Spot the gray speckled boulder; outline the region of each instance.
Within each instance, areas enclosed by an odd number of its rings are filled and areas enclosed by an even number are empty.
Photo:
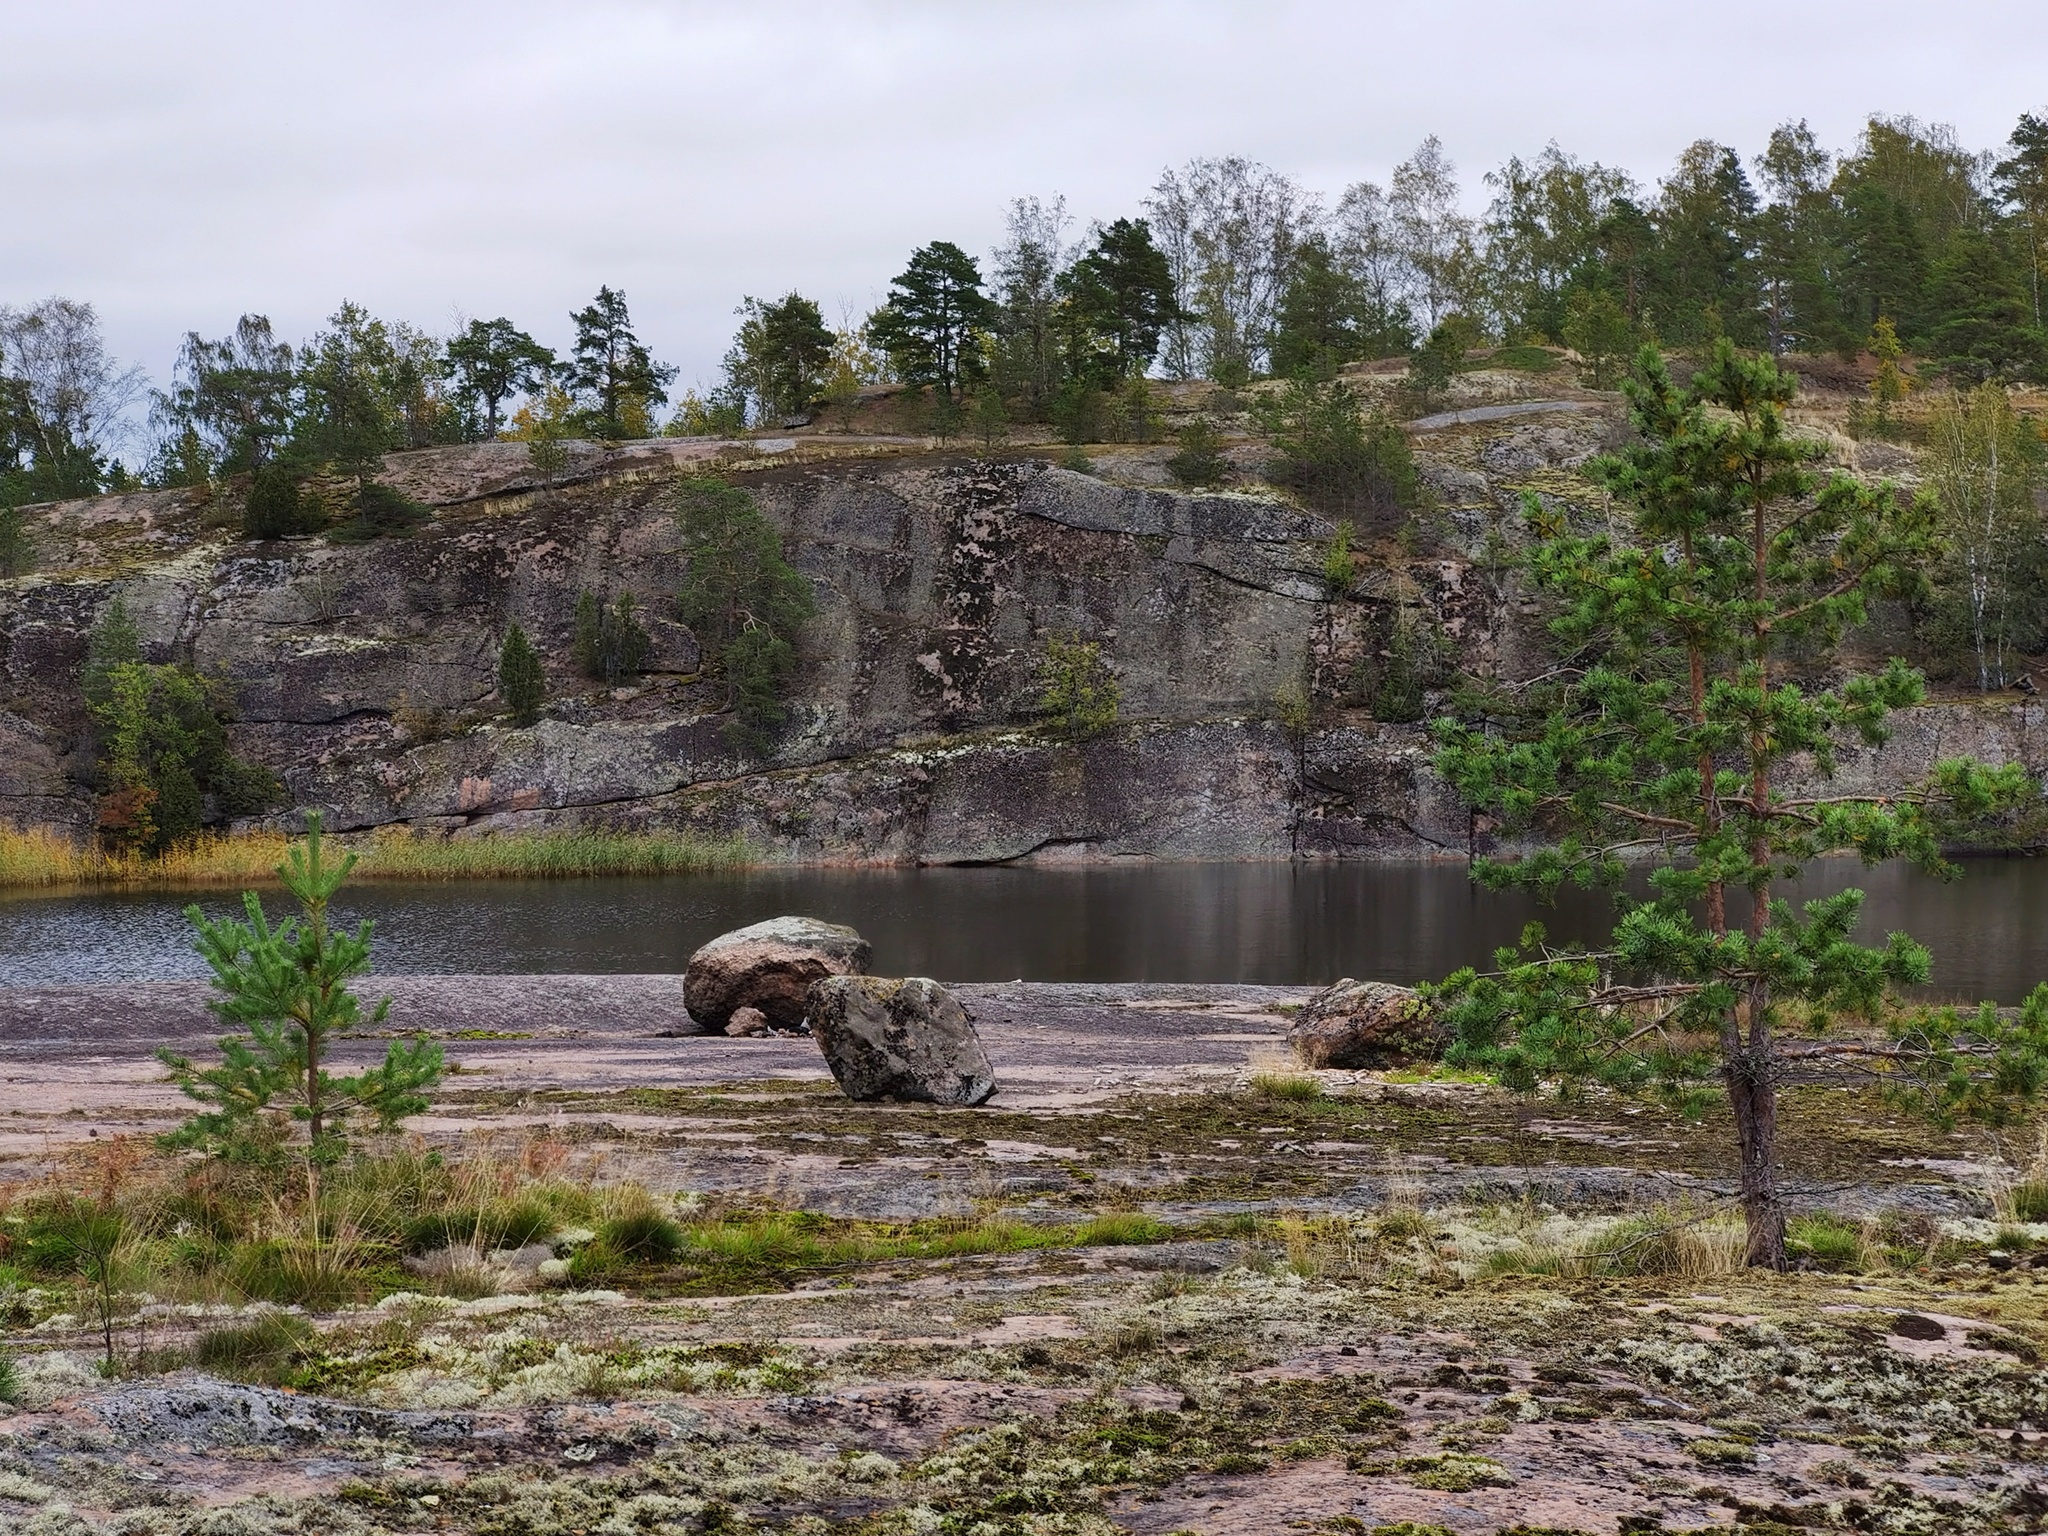
[[[980,1105],[996,1091],[993,1070],[964,1008],[947,989],[926,977],[899,980],[842,975],[818,981],[810,990],[811,1029],[840,1088],[851,1100],[894,1099],[964,1106]]]
[[[804,1021],[806,995],[811,985],[824,977],[864,973],[871,957],[871,946],[852,928],[805,917],[784,916],[723,934],[698,949],[689,960],[684,979],[684,1003],[691,1017],[708,1031],[723,1031],[738,1008],[757,1008],[771,1026],[798,1029]]]

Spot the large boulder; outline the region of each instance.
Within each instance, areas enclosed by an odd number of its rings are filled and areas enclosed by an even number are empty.
[[[816,982],[810,992],[810,1025],[829,1067],[845,1095],[854,1100],[895,1099],[965,1106],[980,1105],[996,1091],[993,1070],[963,1006],[942,986],[928,978],[893,979],[841,975]]]
[[[806,995],[812,984],[826,977],[864,973],[871,958],[871,947],[854,929],[810,918],[785,916],[768,920],[715,937],[696,951],[689,960],[684,981],[684,1005],[694,1020],[710,1032],[724,1031],[737,1009],[758,1009],[771,1027],[800,1029],[805,1016]]]
[[[1312,996],[1297,1014],[1289,1030],[1288,1041],[1302,1064],[1314,1068],[1360,1069],[1393,1067],[1440,1059],[1448,1039],[1439,1014],[1412,989],[1384,982],[1360,982],[1347,978]]]

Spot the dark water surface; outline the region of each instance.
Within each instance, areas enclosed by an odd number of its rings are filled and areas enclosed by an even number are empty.
[[[1260,863],[1018,869],[784,869],[658,878],[363,885],[346,892],[339,913],[376,921],[376,968],[408,973],[680,971],[693,949],[717,933],[770,916],[796,912],[854,925],[873,942],[876,972],[961,980],[1143,981],[1321,983],[1343,975],[1410,982],[1483,961],[1539,915],[1558,937],[1598,938],[1608,909],[1603,899],[1568,895],[1555,910],[1472,887],[1462,864]],[[1851,863],[1823,866],[1794,894],[1813,895],[1860,883],[1868,892],[1865,937],[1902,927],[1935,950],[1935,989],[1945,995],[2017,1000],[2048,973],[2048,860],[1970,860],[1964,879],[1950,886],[1896,867],[1870,871]],[[181,911],[190,895],[105,894],[0,896],[0,987],[204,976]],[[197,898],[210,915],[236,909],[236,895],[222,891]],[[265,893],[273,917],[284,913],[281,895]]]

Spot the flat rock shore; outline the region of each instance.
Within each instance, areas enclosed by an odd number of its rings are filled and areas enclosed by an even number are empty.
[[[49,1277],[0,1279],[14,1406],[0,1409],[0,1528],[48,1536],[580,1536],[662,1530],[829,1536],[957,1532],[1266,1536],[1273,1532],[1446,1532],[1453,1536],[1724,1536],[1742,1530],[1991,1536],[2038,1530],[2048,1510],[2048,1249],[1989,1264],[1997,1179],[1986,1144],[1927,1129],[1855,1086],[1788,1086],[1783,1153],[1792,1201],[1892,1244],[1871,1266],[1758,1275],[1698,1244],[1663,1257],[1645,1245],[1728,1210],[1734,1170],[1726,1125],[1630,1099],[1525,1100],[1454,1074],[1303,1073],[1284,1053],[1299,988],[988,983],[960,986],[1001,1085],[982,1108],[846,1101],[810,1038],[698,1035],[667,975],[373,977],[364,995],[393,999],[389,1023],[342,1042],[342,1067],[370,1061],[401,1031],[441,1038],[451,1069],[407,1137],[502,1168],[542,1148],[566,1178],[635,1181],[706,1221],[790,1221],[783,1257],[743,1262],[709,1246],[612,1289],[565,1286],[475,1293],[434,1283],[288,1317],[228,1294],[123,1297],[110,1336]],[[204,983],[0,990],[0,1206],[21,1213],[26,1184],[54,1168],[117,1167],[102,1138],[162,1131],[183,1111],[153,1053],[213,1051]],[[919,1256],[882,1240],[906,1232],[1009,1235]],[[838,1228],[873,1242],[805,1259],[806,1234]],[[1569,1262],[1597,1239],[1629,1260],[1602,1268]]]

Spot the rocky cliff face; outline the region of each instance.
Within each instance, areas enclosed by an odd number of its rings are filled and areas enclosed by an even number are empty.
[[[536,824],[741,832],[774,857],[810,860],[964,862],[1135,857],[1421,856],[1465,853],[1473,833],[1467,813],[1430,770],[1424,728],[1375,722],[1360,708],[1358,678],[1397,603],[1427,614],[1463,666],[1514,669],[1529,657],[1528,620],[1485,553],[1523,486],[1567,496],[1606,423],[1585,412],[1498,422],[1433,435],[1425,467],[1438,495],[1434,558],[1368,557],[1355,596],[1333,603],[1320,571],[1331,525],[1276,498],[1159,488],[1156,455],[1132,454],[1098,478],[1031,461],[991,463],[875,442],[782,442],[746,455],[688,440],[586,451],[553,488],[533,484],[521,446],[497,444],[393,456],[385,477],[436,509],[433,521],[409,537],[347,546],[316,538],[248,544],[182,491],[113,497],[45,509],[34,527],[43,560],[35,575],[0,582],[0,818],[85,830],[92,814],[90,743],[75,681],[89,628],[117,593],[138,621],[151,659],[180,659],[222,679],[235,702],[237,748],[280,772],[297,807],[322,806],[338,829],[400,822],[455,831]],[[667,617],[681,572],[670,501],[677,470],[714,458],[754,492],[817,593],[787,735],[767,759],[728,746],[717,685],[701,678],[692,635]],[[1091,743],[1062,746],[1031,727],[1046,636],[1072,632],[1097,641],[1122,682],[1124,725]],[[567,661],[573,608],[581,590],[634,593],[655,643],[637,686],[608,692],[575,675]],[[548,718],[522,731],[499,717],[494,678],[498,641],[516,619],[548,658]],[[1931,735],[1966,731],[1986,756],[2033,755],[2040,721],[1981,709]],[[1319,704],[1308,728],[1278,701],[1305,692]]]

